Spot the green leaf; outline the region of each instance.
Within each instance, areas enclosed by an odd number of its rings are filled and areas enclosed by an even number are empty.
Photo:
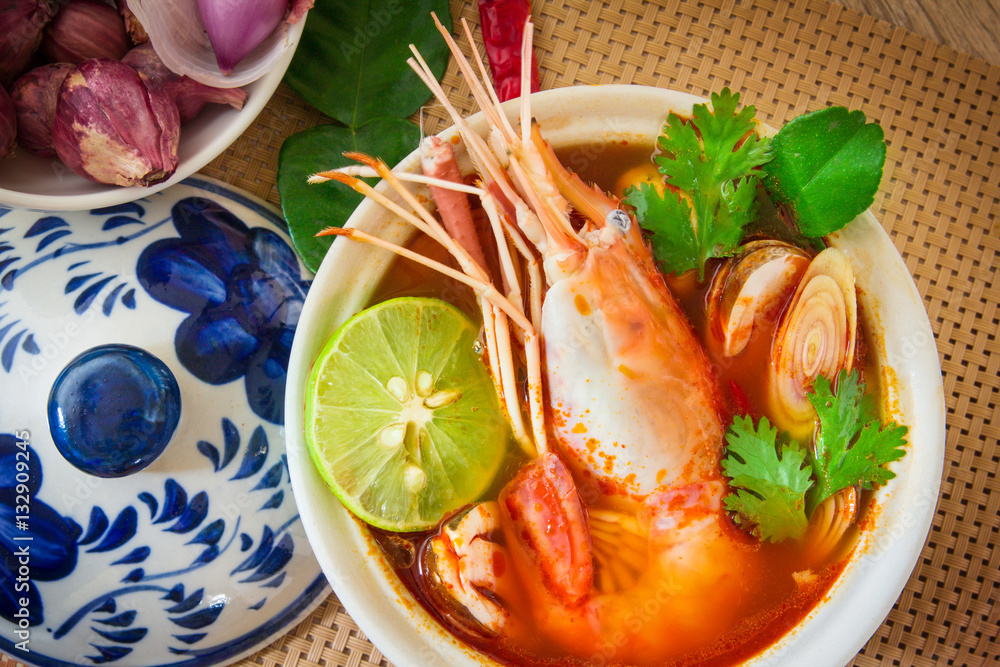
[[[413,114],[431,95],[405,62],[412,56],[407,45],[416,45],[438,79],[443,75],[449,56],[447,46],[434,26],[430,13],[434,11],[445,26],[452,26],[448,0],[321,0],[310,10],[300,44],[284,78],[307,102],[348,127],[357,127],[376,117],[389,116],[405,118]]]
[[[381,158],[392,167],[417,147],[420,137],[419,127],[405,120],[392,118],[378,118],[356,129],[333,125],[319,126],[291,136],[284,142],[279,156],[278,185],[282,208],[296,251],[310,269],[316,271],[334,237],[315,238],[315,233],[328,226],[342,226],[364,197],[342,184],[334,182],[310,185],[306,179],[316,172],[344,166],[352,163],[341,155],[346,151],[360,151]]]
[[[702,279],[707,258],[728,256],[734,252],[742,240],[747,223],[756,216],[759,175],[755,168],[769,160],[769,140],[756,135],[753,106],[738,110],[739,95],[724,89],[721,93],[712,95],[712,110],[706,104],[694,105],[691,119],[687,121],[672,113],[668,117],[657,144],[661,153],[655,160],[668,185],[686,195],[681,202],[673,191],[660,196],[652,188],[632,190],[626,201],[636,207],[636,215],[640,225],[652,233],[654,255],[664,272],[680,272],[696,267]]]
[[[698,252],[693,230],[690,224],[691,211],[688,203],[670,191],[661,196],[653,185],[646,183],[641,183],[636,186],[629,187],[624,194],[626,202],[635,208],[635,213],[638,220],[643,221],[643,227],[653,233],[650,239],[654,255],[660,264],[672,271],[682,272],[697,267]]]
[[[907,428],[894,422],[883,428],[878,419],[872,399],[864,393],[864,384],[860,383],[857,369],[850,372],[841,371],[837,380],[837,394],[833,392],[829,381],[824,376],[818,376],[808,397],[821,421],[810,461],[817,483],[808,498],[808,508],[810,513],[825,499],[842,489],[855,484],[868,488],[884,484],[895,476],[885,465],[904,456]]]
[[[886,157],[883,129],[876,123],[867,123],[862,111],[850,111],[843,107],[831,107],[796,117],[782,128],[772,141],[773,160],[765,167],[765,185],[777,202],[785,205],[794,217],[802,233],[810,237],[824,236],[843,227],[872,204],[880,182]]]
[[[779,455],[776,429],[771,426],[766,418],[761,418],[756,430],[749,416],[737,416],[726,435],[727,445],[726,455],[722,463],[724,472],[730,479],[730,486],[738,490],[724,498],[725,509],[735,512],[738,524],[753,526],[753,532],[762,540],[778,541],[802,536],[808,523],[805,507],[805,496],[812,484],[808,467],[804,468],[806,454],[796,443],[788,443],[782,447]]]
[[[768,160],[769,142],[755,134],[755,109],[752,105],[738,110],[739,94],[732,93],[727,87],[719,93],[711,95],[712,109],[711,113],[705,105],[694,106],[694,124],[700,132],[706,156],[714,166],[713,178],[720,182],[737,180]],[[746,136],[747,141],[740,142]]]

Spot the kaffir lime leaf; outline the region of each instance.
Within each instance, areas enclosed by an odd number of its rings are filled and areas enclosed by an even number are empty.
[[[786,205],[793,215],[800,230],[805,236],[814,238],[829,234],[843,227],[871,205],[878,190],[886,157],[886,147],[883,130],[877,123],[868,122],[861,111],[850,111],[843,107],[830,107],[799,116],[786,124],[772,140],[773,159],[764,168],[764,184],[776,200]]]

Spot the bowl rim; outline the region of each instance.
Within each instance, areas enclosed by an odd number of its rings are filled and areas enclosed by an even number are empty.
[[[880,334],[884,404],[891,406],[889,418],[911,420],[909,454],[892,466],[899,476],[876,493],[879,510],[871,528],[865,529],[851,559],[826,596],[795,628],[746,663],[750,665],[809,664],[838,667],[850,660],[871,637],[896,602],[918,560],[934,516],[943,467],[945,442],[945,404],[940,362],[926,310],[911,276],[890,238],[869,210],[830,239],[853,259],[879,267],[881,273],[857,276],[862,307],[876,305],[867,321]],[[307,379],[316,353],[337,325],[366,304],[366,295],[393,258],[385,252],[338,238],[322,262],[303,308],[291,352],[286,393],[286,443],[291,481],[306,532],[322,568],[346,610],[384,655],[398,665],[456,665],[497,664],[461,643],[435,621],[390,572],[388,563],[357,521],[336,500],[314,468],[304,440],[304,399]],[[532,94],[532,109],[555,146],[560,144],[549,130],[578,126],[600,110],[636,114],[658,119],[651,136],[656,134],[669,109],[682,111],[707,100],[683,92],[635,85],[603,85],[559,88]],[[402,223],[391,223],[377,205],[366,198],[346,223],[400,242],[409,236]],[[635,130],[603,117],[600,125],[614,136]],[[414,150],[396,169],[418,169],[420,155]],[[516,100],[504,104],[509,116],[516,115]],[[468,120],[479,131],[482,127],[481,113]],[[448,139],[456,133],[453,126],[440,134]]]
[[[171,178],[147,187],[135,186],[127,187],[93,183],[99,190],[82,194],[38,194],[0,187],[0,207],[24,209],[39,211],[64,211],[87,210],[119,205],[140,199],[179,183],[200,170],[220,155],[246,131],[264,108],[281,82],[297,49],[307,17],[289,27],[285,38],[289,43],[289,47],[272,69],[243,88],[249,93],[242,109],[226,113],[213,121],[225,126],[222,131],[214,133],[208,141],[200,145],[191,155],[179,160],[178,166]],[[80,176],[72,174],[73,179],[87,180]],[[29,159],[41,161],[42,159],[32,155]],[[58,163],[57,158],[50,158],[54,163]],[[182,148],[184,131],[182,126]]]

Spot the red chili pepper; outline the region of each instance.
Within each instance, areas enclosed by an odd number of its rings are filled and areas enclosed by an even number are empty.
[[[530,0],[479,0],[479,8],[483,38],[494,81],[494,86],[501,102],[520,96],[520,82],[522,34],[525,23],[530,17],[531,9]],[[531,92],[540,90],[537,62],[532,54]]]
[[[737,413],[744,415],[753,415],[753,409],[747,396],[740,386],[734,380],[728,380],[729,388]]]

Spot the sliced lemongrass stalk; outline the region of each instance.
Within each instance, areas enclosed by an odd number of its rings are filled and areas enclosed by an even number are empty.
[[[810,519],[803,539],[805,564],[810,568],[820,567],[835,560],[838,555],[838,549],[844,542],[844,537],[856,522],[859,512],[859,495],[856,487],[852,486],[841,490],[832,496],[825,499],[816,509]]]
[[[809,441],[815,427],[816,413],[807,396],[816,378],[821,375],[832,381],[842,369],[850,370],[853,364],[857,325],[857,306],[854,275],[849,258],[837,248],[830,247],[818,254],[806,269],[790,302],[782,316],[773,342],[766,400],[775,425],[796,440]]]

